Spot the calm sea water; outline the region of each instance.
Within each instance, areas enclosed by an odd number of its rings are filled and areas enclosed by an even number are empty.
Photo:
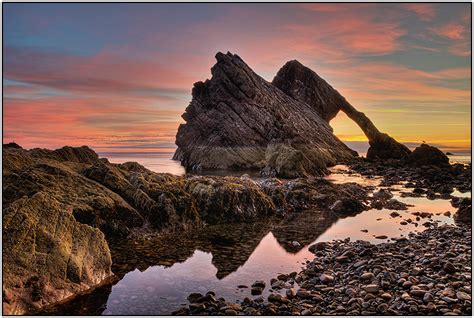
[[[174,152],[141,152],[137,153],[127,152],[100,152],[98,156],[107,158],[110,162],[115,163],[123,163],[133,161],[139,163],[148,169],[155,172],[166,173],[170,173],[176,175],[182,175],[185,173],[185,169],[181,165],[179,161],[172,160]]]
[[[181,175],[185,174],[185,170],[178,161],[172,160],[174,152],[134,152],[136,153],[128,152],[99,152],[100,157],[108,158],[111,163],[124,163],[130,161],[138,162],[147,168],[152,171],[166,173],[170,173],[176,175]],[[471,162],[471,156],[465,154],[455,154],[449,157],[451,163],[461,163],[466,164]],[[360,153],[361,156],[365,156],[365,153]]]
[[[101,289],[76,301],[76,305],[66,309],[61,309],[56,313],[79,314],[101,313],[105,315],[146,315],[169,314],[181,306],[188,304],[186,297],[193,292],[204,293],[211,290],[230,301],[242,300],[246,296],[256,298],[250,295],[250,288],[238,288],[239,284],[249,286],[256,280],[265,280],[269,287],[269,280],[281,273],[287,273],[300,270],[307,260],[313,259],[313,254],[307,249],[315,242],[337,239],[366,240],[374,243],[387,242],[374,237],[380,235],[385,235],[391,238],[407,236],[411,232],[423,231],[425,219],[402,226],[400,222],[409,218],[415,220],[414,212],[429,212],[432,216],[431,220],[441,224],[453,224],[452,216],[445,215],[445,212],[455,213],[456,209],[452,207],[450,201],[441,199],[430,200],[425,197],[411,198],[401,198],[400,191],[407,190],[398,185],[393,191],[395,199],[413,205],[406,211],[398,211],[402,217],[390,217],[391,210],[369,210],[352,217],[338,219],[329,213],[325,216],[318,212],[307,211],[300,213],[296,213],[287,219],[276,221],[265,221],[255,224],[231,224],[212,226],[190,232],[188,239],[182,234],[150,240],[145,243],[126,242],[123,250],[130,251],[130,255],[114,260],[114,272],[122,278],[107,290]],[[167,172],[179,175],[185,173],[179,163],[171,160],[172,153],[148,154],[109,154],[101,154],[112,162],[137,161],[149,169],[159,172]],[[381,180],[377,178],[368,178],[355,174],[348,175],[344,166],[336,166],[327,178],[335,183],[354,182],[361,184],[378,186]],[[298,241],[302,246],[296,251],[289,247],[292,241]],[[466,162],[470,158],[451,157],[451,160]],[[453,195],[470,197],[472,193],[462,193],[455,191]],[[265,288],[264,298],[269,293],[269,289]]]

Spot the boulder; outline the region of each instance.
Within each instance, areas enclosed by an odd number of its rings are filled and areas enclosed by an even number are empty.
[[[419,166],[426,166],[430,165],[443,167],[444,166],[449,166],[449,158],[441,151],[437,148],[433,146],[426,144],[422,144],[414,150],[409,156],[405,158],[405,162],[410,165]]]
[[[111,268],[112,261],[109,249],[103,233],[97,229],[81,223],[76,220],[72,214],[72,208],[58,201],[56,197],[47,191],[40,191],[30,196],[23,196],[3,209],[3,291],[10,295],[8,300],[4,299],[3,308],[5,314],[21,314],[30,313],[46,305],[58,302],[77,293],[98,285],[112,275]]]
[[[472,203],[470,198],[464,198],[458,201],[460,202],[455,206],[460,207],[454,216],[455,223],[459,223],[472,224]]]
[[[204,178],[198,177],[187,180],[186,185],[186,191],[193,199],[199,211],[200,217],[208,223],[212,224],[232,222],[247,222],[254,221],[262,217],[273,215],[276,213],[276,205],[269,196],[262,191],[261,187],[252,181],[233,177],[210,177]]]

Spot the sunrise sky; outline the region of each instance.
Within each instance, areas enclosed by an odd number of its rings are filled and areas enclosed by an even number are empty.
[[[66,145],[89,145],[99,151],[160,151],[173,148],[177,126],[183,121],[180,117],[190,100],[193,83],[210,77],[210,67],[215,63],[214,54],[219,51],[237,53],[260,75],[270,81],[285,61],[296,59],[316,71],[361,111],[365,112],[381,130],[410,145],[424,141],[451,149],[470,148],[471,88],[471,4],[9,4],[3,4],[3,67],[3,142],[15,141],[26,148],[38,147],[57,148]],[[339,137],[353,145],[366,139],[361,130],[341,113],[331,124]]]

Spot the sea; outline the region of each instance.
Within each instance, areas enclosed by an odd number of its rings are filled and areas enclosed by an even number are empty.
[[[99,152],[99,156],[102,158],[107,158],[110,162],[114,163],[137,162],[152,171],[160,173],[169,173],[175,175],[185,175],[185,169],[181,165],[179,161],[172,160],[174,152]],[[461,152],[463,153],[453,153],[453,155],[448,155],[451,163],[456,163],[467,164],[471,163],[471,153]],[[360,156],[365,157],[367,153],[360,153]]]

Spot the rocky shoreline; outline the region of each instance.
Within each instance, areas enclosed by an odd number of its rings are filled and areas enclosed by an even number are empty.
[[[352,242],[348,239],[316,243],[309,248],[315,254],[315,258],[307,263],[302,271],[280,274],[269,282],[257,281],[252,285],[252,294],[258,295],[267,287],[273,292],[265,299],[261,296],[247,297],[236,303],[228,302],[211,291],[204,295],[197,293],[190,294],[188,298],[190,305],[174,311],[173,315],[344,315],[468,315],[472,314],[471,261],[471,226],[462,224],[458,226],[448,225],[434,226],[418,234],[413,234],[408,238],[397,239],[389,243],[373,244],[363,241]]]
[[[17,314],[31,313],[95,287],[113,275],[111,268],[113,262],[109,245],[118,240],[127,240],[130,235],[144,235],[186,230],[205,226],[206,224],[245,223],[272,217],[278,217],[308,208],[328,209],[339,201],[337,212],[341,217],[369,208],[367,188],[353,184],[335,185],[322,178],[305,178],[286,181],[270,178],[257,182],[245,175],[238,177],[180,176],[152,172],[137,163],[112,164],[87,147],[65,147],[56,150],[38,149],[26,150],[15,144],[8,144],[3,146],[3,218],[4,250],[3,307],[6,313]]]
[[[206,230],[208,225],[231,224],[250,224],[272,218],[282,219],[279,226],[291,226],[291,215],[312,211],[329,225],[339,219],[354,215],[369,209],[406,210],[406,204],[393,199],[389,189],[374,192],[375,187],[356,183],[334,184],[322,177],[309,177],[285,180],[275,178],[225,177],[188,175],[180,176],[152,172],[137,163],[112,164],[87,147],[65,147],[56,150],[38,149],[26,150],[15,144],[3,145],[3,260],[3,308],[5,313],[14,314],[33,313],[99,286],[117,273],[112,271],[114,260],[141,257],[139,250],[121,243],[131,241],[146,241],[147,237],[199,228]],[[455,188],[463,192],[471,189],[470,178],[471,166],[446,164],[425,166],[409,165],[398,161],[379,163],[357,158],[349,163],[350,173],[359,173],[369,176],[383,176],[382,185],[391,186],[406,180],[404,195],[411,196],[425,195],[429,198],[451,198],[453,206],[459,209],[455,216],[457,223],[471,223],[471,199],[451,196]],[[300,248],[290,239],[286,244],[290,250]],[[113,249],[117,245],[124,245],[124,249]],[[207,243],[202,241],[201,248],[206,249]],[[419,214],[420,219],[427,215]]]

